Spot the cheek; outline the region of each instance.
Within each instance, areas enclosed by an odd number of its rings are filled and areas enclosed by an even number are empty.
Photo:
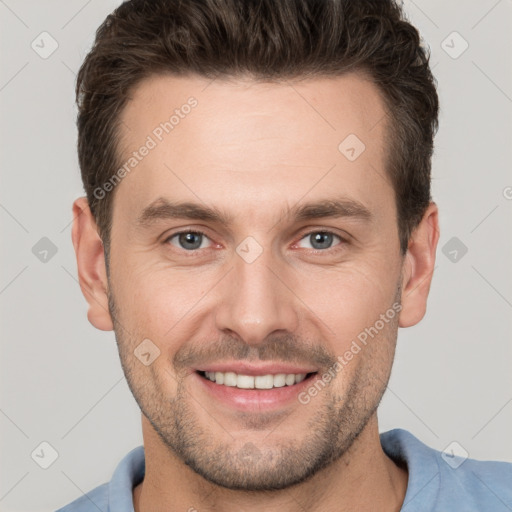
[[[291,307],[297,308],[296,315],[304,319],[304,328],[317,330],[316,337],[321,336],[334,354],[344,353],[346,346],[366,328],[374,324],[380,315],[390,308],[395,297],[399,270],[395,258],[371,250],[364,259],[349,261],[330,267],[317,267],[313,265],[290,267],[286,270],[285,280],[293,291],[289,297]],[[210,328],[215,328],[208,321],[213,319],[216,308],[222,304],[223,298],[220,291],[215,285],[226,271],[224,267],[209,268],[171,268],[167,262],[150,261],[141,254],[135,254],[116,265],[117,272],[113,272],[114,293],[121,318],[127,328],[155,341],[168,344],[170,339],[190,338],[192,332],[207,321]],[[208,294],[213,288],[215,293]]]
[[[338,397],[346,397],[350,389],[357,389],[357,393],[363,402],[372,403],[375,396],[387,381],[392,364],[397,337],[399,305],[391,299],[378,305],[374,302],[370,307],[367,301],[358,300],[351,303],[347,302],[347,308],[331,309],[331,317],[326,320],[335,332],[326,337],[326,342],[336,359],[335,368],[330,372],[335,374],[332,390]]]
[[[362,331],[371,326],[384,314],[391,308],[396,299],[399,275],[398,268],[384,268],[376,263],[365,265],[347,265],[338,269],[322,270],[302,282],[299,294],[307,305],[327,327],[325,327],[327,337],[333,340],[333,349],[339,351]]]
[[[123,266],[122,279],[115,285],[115,296],[123,321],[144,336],[158,340],[166,339],[186,324],[190,322],[190,318],[194,316],[196,309],[200,309],[201,300],[209,289],[210,277],[190,270],[184,271],[176,271],[167,267],[163,269],[158,265],[147,266],[142,264],[135,267]]]

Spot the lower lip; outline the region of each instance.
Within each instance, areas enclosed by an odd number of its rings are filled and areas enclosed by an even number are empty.
[[[312,385],[318,377],[318,373],[313,374],[299,383],[293,385],[263,390],[255,389],[241,389],[234,386],[227,386],[215,383],[195,372],[194,375],[199,382],[211,396],[223,403],[233,408],[244,411],[257,412],[271,411],[279,409],[289,405],[294,402],[298,402],[298,394],[306,388]]]

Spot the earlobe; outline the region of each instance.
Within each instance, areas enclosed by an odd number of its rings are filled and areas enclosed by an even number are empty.
[[[108,285],[103,244],[98,232],[96,223],[85,197],[81,197],[73,203],[73,219],[72,237],[77,263],[79,283],[83,294],[89,304],[88,317],[90,323],[100,330],[108,331],[114,329],[108,306]]]
[[[408,327],[417,324],[425,316],[428,295],[432,279],[435,263],[436,250],[439,238],[438,210],[436,204],[431,202],[421,221],[412,234],[410,238],[407,252],[404,259],[402,275],[402,293],[401,297],[402,307],[399,323],[399,327]]]

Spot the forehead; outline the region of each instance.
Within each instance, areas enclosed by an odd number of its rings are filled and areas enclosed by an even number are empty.
[[[393,194],[385,174],[385,156],[384,137],[387,124],[384,102],[377,87],[363,75],[355,73],[333,78],[320,78],[279,83],[257,82],[250,79],[220,79],[210,80],[200,77],[155,76],[145,80],[135,89],[121,116],[119,152],[122,165],[144,146],[149,147],[121,182],[116,193],[130,210],[139,211],[160,196],[237,206],[240,213],[276,204],[293,203],[302,197],[332,195],[333,190],[370,205],[389,201]]]

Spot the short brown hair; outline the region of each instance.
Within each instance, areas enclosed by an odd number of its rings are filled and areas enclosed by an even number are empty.
[[[429,65],[430,53],[421,45],[419,33],[405,18],[401,7],[392,0],[131,0],[123,3],[98,28],[94,44],[79,70],[76,87],[79,165],[90,208],[96,220],[100,234],[107,249],[111,230],[113,191],[98,200],[94,191],[112,177],[121,164],[118,144],[119,118],[131,92],[144,78],[159,74],[194,74],[209,78],[248,75],[257,80],[277,81],[320,76],[338,76],[351,71],[362,71],[370,77],[383,95],[389,119],[387,173],[395,191],[401,250],[405,253],[412,230],[417,226],[430,202],[431,161],[434,136],[438,128],[438,96]]]

